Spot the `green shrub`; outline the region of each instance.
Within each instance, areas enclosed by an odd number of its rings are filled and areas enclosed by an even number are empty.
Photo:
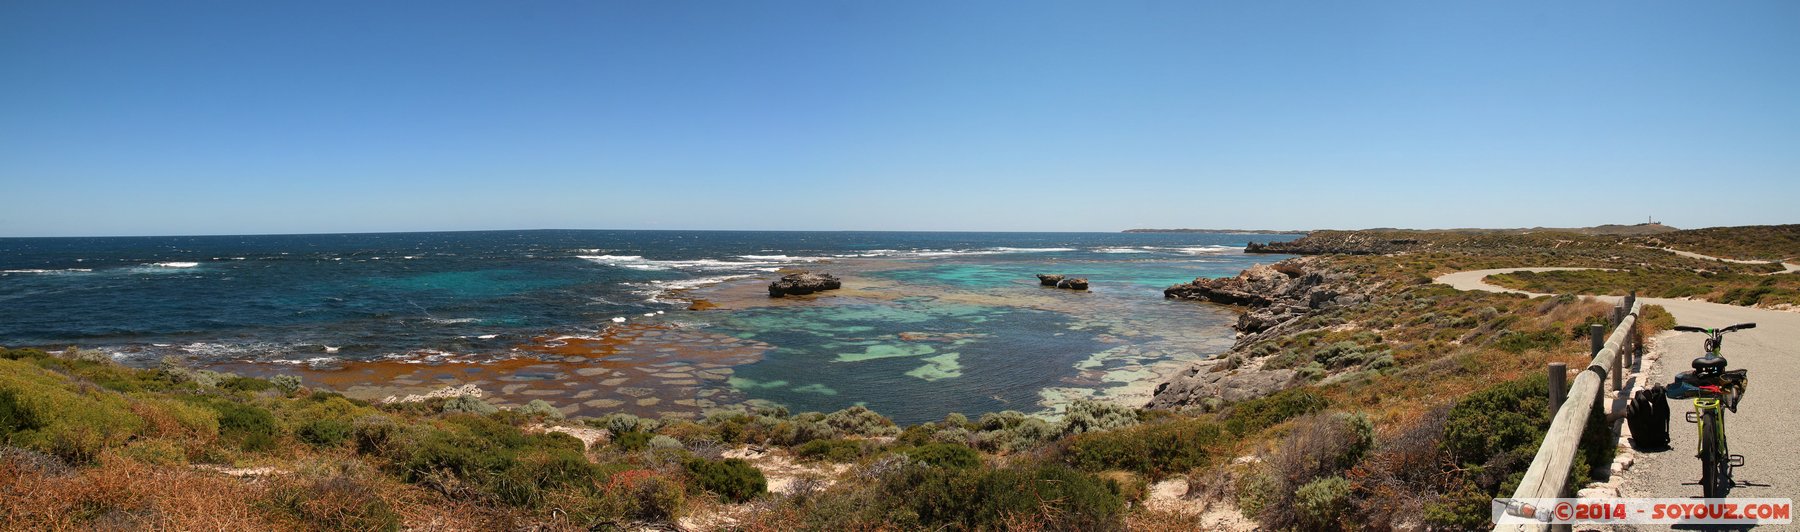
[[[860,440],[834,439],[821,439],[808,442],[793,448],[796,455],[802,458],[812,460],[823,460],[833,462],[852,462],[861,458],[867,453],[867,447],[864,441]]]
[[[402,428],[390,417],[384,414],[375,413],[359,417],[351,423],[351,436],[354,445],[359,453],[381,456],[386,456],[392,451],[391,446],[399,443]]]
[[[693,478],[697,486],[706,491],[714,493],[731,502],[744,502],[766,491],[767,483],[763,473],[746,461],[734,458],[718,461],[696,458],[687,460],[684,464],[686,470]]]
[[[494,480],[494,491],[504,501],[515,506],[534,507],[544,502],[544,492],[578,486],[593,486],[601,477],[599,468],[590,462],[582,453],[565,449],[550,449],[529,452],[521,456]]]
[[[225,379],[218,383],[218,388],[229,390],[255,393],[274,388],[275,386],[267,380],[249,377],[238,376]]]
[[[125,401],[115,393],[92,389],[77,391],[66,378],[21,360],[0,360],[0,442],[54,454],[69,462],[84,463],[92,461],[103,448],[121,444],[144,426],[143,420],[129,410]]]
[[[564,418],[564,414],[555,407],[541,399],[535,399],[519,409],[520,413],[527,416],[540,419],[560,420]]]
[[[1223,420],[1226,431],[1236,436],[1240,436],[1260,431],[1294,417],[1322,410],[1328,405],[1328,401],[1317,392],[1309,388],[1302,387],[1287,390],[1265,397],[1242,402],[1232,405]]]
[[[1297,510],[1300,517],[1301,528],[1307,530],[1338,529],[1339,518],[1346,517],[1350,506],[1351,492],[1350,482],[1342,476],[1333,476],[1312,481],[1300,487],[1295,495]]]
[[[477,397],[470,395],[460,395],[446,401],[441,410],[446,413],[465,413],[481,415],[493,414],[499,411],[498,408]]]
[[[883,503],[899,506],[899,511],[889,510],[884,518],[902,522],[894,524],[905,528],[995,530],[1018,527],[1064,530],[1120,530],[1124,502],[1117,485],[1094,476],[1053,464],[1028,464],[1005,469],[987,470],[978,468],[948,469],[914,465],[885,476],[882,483]]]
[[[950,468],[970,468],[979,467],[982,463],[980,453],[966,445],[953,443],[931,443],[907,450],[902,453],[917,463],[935,467]]]
[[[212,410],[218,415],[220,437],[236,445],[242,450],[252,452],[265,451],[274,448],[279,431],[276,419],[271,412],[258,406],[217,398],[208,399],[196,398],[197,403]]]
[[[342,419],[318,419],[309,421],[299,427],[295,432],[295,436],[302,441],[312,445],[323,447],[334,447],[340,445],[349,439],[352,433],[352,427],[350,422]]]
[[[270,384],[281,392],[282,394],[290,396],[294,395],[302,385],[300,377],[293,375],[284,374],[274,376],[269,379]]]
[[[1040,418],[1033,416],[1028,416],[1016,411],[1004,411],[999,413],[984,414],[977,424],[979,429],[974,438],[977,445],[986,450],[1001,453],[1009,453],[1022,451],[1059,437],[1060,429]]]
[[[653,436],[652,434],[644,432],[626,432],[617,434],[612,439],[612,443],[620,449],[629,452],[634,452],[644,450],[648,445]]]
[[[827,425],[844,434],[850,435],[873,436],[895,436],[901,431],[892,421],[862,406],[852,406],[826,415],[822,421]]]
[[[648,447],[652,449],[684,449],[685,447],[682,442],[672,437],[658,434],[651,437],[648,443]]]
[[[1112,430],[1137,424],[1139,420],[1134,409],[1115,404],[1083,399],[1079,399],[1070,404],[1064,417],[1061,432],[1065,435],[1096,431]]]
[[[1136,426],[1114,431],[1086,433],[1066,438],[1060,453],[1066,463],[1087,471],[1121,470],[1134,471],[1156,479],[1210,464],[1213,446],[1225,440],[1225,434],[1218,423],[1204,420],[1177,420]]]

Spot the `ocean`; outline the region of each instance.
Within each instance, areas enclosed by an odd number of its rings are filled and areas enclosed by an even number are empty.
[[[384,234],[0,239],[0,345],[101,349],[127,365],[153,366],[168,358],[191,366],[256,375],[297,374],[308,384],[370,399],[424,392],[449,385],[476,384],[502,405],[543,399],[576,416],[619,411],[682,418],[742,403],[775,402],[796,411],[826,411],[861,404],[906,423],[1001,410],[1054,414],[1075,398],[1146,401],[1151,388],[1172,371],[1230,347],[1230,309],[1161,298],[1160,289],[1199,277],[1221,277],[1283,256],[1242,254],[1247,241],[1288,240],[1298,236],[1182,233],[1017,233],[610,231],[550,230]],[[764,287],[786,269],[822,270],[843,278],[846,288],[817,297],[771,299]],[[1087,293],[1039,287],[1036,272],[1088,277]]]

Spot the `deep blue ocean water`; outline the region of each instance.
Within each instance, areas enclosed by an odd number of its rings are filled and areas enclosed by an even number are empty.
[[[1093,309],[1167,321],[1190,319],[1194,304],[1162,302],[1159,290],[1173,283],[1234,274],[1252,264],[1281,258],[1238,253],[1245,242],[1293,237],[1223,234],[594,231],[527,231],[318,235],[0,239],[0,345],[102,348],[129,362],[148,363],[169,353],[204,361],[293,361],[322,358],[373,359],[423,351],[456,354],[489,354],[515,350],[525,337],[600,332],[620,317],[692,325],[770,345],[762,361],[738,369],[730,384],[747,395],[815,410],[855,403],[888,404],[885,412],[927,419],[953,409],[970,412],[1027,406],[1046,387],[1068,382],[1080,363],[1153,326],[1088,316],[1051,302],[998,307],[978,300],[1016,293],[1036,296],[1034,272],[1087,275],[1095,284]],[[867,272],[869,279],[981,296],[959,302],[929,297],[815,306],[756,308],[724,312],[692,312],[668,291],[771,276],[783,266],[832,270],[834,262],[891,260],[904,266]],[[892,338],[899,333],[951,333],[954,342],[896,344]]]

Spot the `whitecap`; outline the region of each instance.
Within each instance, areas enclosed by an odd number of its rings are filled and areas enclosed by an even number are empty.
[[[1111,254],[1137,254],[1152,253],[1149,250],[1137,248],[1114,247],[1095,248],[1093,252]]]
[[[658,260],[646,259],[641,256],[617,255],[582,255],[578,258],[609,266],[648,271],[662,271],[675,269],[693,271],[725,271],[742,270],[781,264],[777,261],[729,261],[710,259],[680,260]]]
[[[1213,254],[1229,253],[1241,250],[1243,248],[1232,246],[1211,245],[1209,246],[1200,246],[1175,248],[1176,251],[1192,255]]]
[[[475,338],[486,340],[494,339],[498,337],[498,334],[487,334],[483,335],[480,335]]]
[[[78,273],[92,272],[92,269],[82,268],[72,268],[68,269],[18,269],[0,270],[0,273],[9,274],[55,274]]]
[[[147,265],[150,266],[162,268],[193,268],[199,266],[199,262],[160,262]]]
[[[815,262],[829,260],[829,257],[791,256],[783,254],[784,255],[739,255],[738,258],[748,259],[754,261],[796,262]]]
[[[622,323],[626,322],[626,318],[622,317],[615,317],[610,320],[614,323]]]

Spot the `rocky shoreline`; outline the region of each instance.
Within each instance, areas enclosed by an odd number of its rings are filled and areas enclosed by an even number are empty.
[[[1329,270],[1319,258],[1301,257],[1270,265],[1257,265],[1232,278],[1204,279],[1172,286],[1164,291],[1165,298],[1200,301],[1242,307],[1244,311],[1234,326],[1239,335],[1231,350],[1211,359],[1194,363],[1169,381],[1159,385],[1147,408],[1173,408],[1222,404],[1255,398],[1300,384],[1293,369],[1263,369],[1260,361],[1249,355],[1246,348],[1262,339],[1295,332],[1306,316],[1321,310],[1366,302],[1373,287],[1359,286],[1352,275]]]

